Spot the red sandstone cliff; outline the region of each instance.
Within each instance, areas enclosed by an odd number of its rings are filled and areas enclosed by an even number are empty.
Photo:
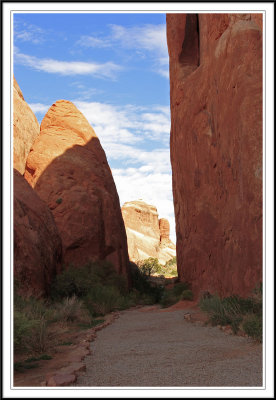
[[[206,290],[224,295],[236,294],[247,295],[262,279],[262,16],[253,14],[167,14],[167,36],[170,64],[171,130],[171,155],[177,241],[177,262],[180,279],[190,281],[196,294]]]
[[[14,77],[13,84],[13,164],[14,168],[18,170],[22,175],[24,174],[26,161],[28,155],[31,147],[36,138],[39,134],[40,130],[39,124],[34,114],[28,105],[25,101],[22,93]]]
[[[39,297],[46,294],[53,279],[60,268],[62,249],[61,244],[61,240],[52,215],[48,207],[39,197],[18,171],[14,169],[14,268],[14,275],[15,281],[18,286],[18,293],[27,296],[34,296]]]
[[[70,101],[60,100],[50,107],[41,124],[41,132],[33,145],[28,157],[26,165],[25,177],[38,194],[48,205],[53,214],[62,239],[64,263],[79,266],[90,260],[101,259],[111,260],[118,272],[128,276],[128,259],[126,235],[120,208],[118,195],[105,154],[97,137],[91,126],[80,111]]]
[[[127,235],[128,249],[130,260],[135,262],[144,260],[150,257],[157,258],[161,264],[164,264],[176,255],[175,245],[169,240],[170,229],[169,222],[163,218],[158,220],[158,213],[156,207],[148,204],[143,201],[139,200],[125,203],[122,208],[122,213],[125,225]]]

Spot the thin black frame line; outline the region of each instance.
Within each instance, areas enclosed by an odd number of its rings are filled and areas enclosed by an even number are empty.
[[[251,387],[245,388],[219,387],[221,388],[199,387],[195,388],[191,387],[171,388],[173,387],[140,388],[136,389],[115,387],[110,389],[110,387],[98,389],[100,387],[90,388],[85,388],[81,387],[76,390],[112,390],[116,389],[121,390],[158,390],[158,388],[162,390],[266,390],[267,375],[264,373],[266,357],[266,351],[263,350],[263,377],[265,382],[264,387]],[[263,196],[266,188],[266,162],[265,164],[266,156],[266,72],[265,68],[266,64],[265,60],[266,54],[266,28],[264,34],[265,38],[265,48],[264,46],[265,53],[263,59],[264,84],[263,93],[264,96],[263,101],[263,106],[264,130],[263,134],[264,142],[264,149],[265,157],[263,157],[264,175],[264,183]],[[57,10],[50,12],[42,10],[37,13],[47,13],[51,14],[60,12],[65,14],[74,13],[79,14],[86,13],[97,14],[103,11],[91,11],[81,10],[83,11],[67,10],[63,11]],[[264,234],[266,227],[266,204],[263,200],[263,211],[264,215],[263,224],[264,224],[263,229],[264,247],[266,250],[266,234]],[[10,374],[10,390],[45,390],[44,388],[35,387],[33,388],[18,387],[14,388],[11,383],[12,379]],[[143,12],[139,10],[139,12],[133,11],[130,13],[138,13],[145,14],[156,11],[165,12],[170,11],[175,12],[180,11],[184,14],[186,10],[147,10]],[[266,290],[266,252],[263,248],[264,256],[263,274]],[[12,43],[12,19],[13,13],[17,10],[10,10],[10,43]],[[10,158],[12,162],[12,136],[13,130],[10,123]],[[253,13],[262,13],[265,21],[265,28],[266,26],[266,10],[254,10]],[[13,95],[10,96],[10,121],[12,121],[12,115],[11,117]],[[10,52],[10,72],[12,72],[13,61],[12,52]],[[12,198],[12,174],[10,174],[10,199]],[[59,388],[51,389],[49,386],[46,390],[73,390],[70,388]],[[17,11],[18,14],[27,14],[30,12],[36,13],[35,9],[27,12],[21,11]],[[122,10],[115,12],[112,10],[108,10],[103,13],[106,14],[111,11],[113,13],[128,12],[128,11]],[[13,354],[11,344],[10,347],[10,355],[12,361]],[[264,320],[266,321],[266,296],[265,299],[265,311]],[[10,261],[12,258],[12,246],[10,246]],[[10,290],[10,303],[12,304],[12,290]],[[250,11],[252,14],[252,10],[231,10],[231,12],[236,11]],[[10,242],[12,245],[12,228],[10,234]],[[10,272],[11,283],[12,281],[12,274],[13,270],[11,267]],[[198,13],[204,12],[206,10],[194,10]],[[211,14],[215,11],[223,11],[221,10],[213,10],[207,13]],[[10,330],[12,327],[12,318],[10,318]],[[12,93],[11,86],[11,78],[10,81],[10,93]],[[266,350],[266,339],[265,341],[265,350]],[[226,13],[227,13],[227,10],[222,10]],[[189,13],[194,11],[188,10]],[[10,285],[10,289],[12,289],[12,285]],[[10,200],[10,207],[12,205]]]

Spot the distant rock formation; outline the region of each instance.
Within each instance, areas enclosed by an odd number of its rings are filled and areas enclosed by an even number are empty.
[[[262,14],[167,14],[167,37],[170,65],[171,129],[171,157],[173,177],[173,190],[176,222],[178,275],[182,281],[190,281],[194,292],[207,291],[224,296],[235,294],[247,296],[262,279],[262,64]]]
[[[41,124],[41,131],[30,151],[26,165],[25,177],[36,192],[46,203],[52,212],[62,239],[63,249],[63,260],[66,265],[71,263],[78,267],[91,260],[108,260],[112,262],[118,272],[127,276],[129,261],[128,257],[126,235],[120,208],[118,195],[114,182],[105,154],[97,137],[91,126],[80,111],[69,101],[59,100],[50,107]]]
[[[138,261],[144,260],[150,257],[157,258],[161,264],[164,264],[176,255],[176,250],[174,245],[169,238],[170,227],[168,221],[163,218],[158,221],[158,213],[156,207],[148,204],[141,200],[125,202],[122,208],[122,213],[125,225],[127,236],[129,257],[131,261],[137,262]]]
[[[18,171],[14,169],[14,268],[14,275],[15,281],[18,286],[18,293],[25,296],[31,296],[39,297],[47,294],[50,284],[61,266],[61,257],[62,253],[61,240],[53,217],[47,205],[43,202],[32,188]]]
[[[30,149],[36,138],[39,134],[40,130],[39,124],[34,114],[28,105],[25,101],[22,93],[14,77],[13,84],[13,167],[19,171],[23,175],[25,170],[25,166],[27,157],[29,153]]]

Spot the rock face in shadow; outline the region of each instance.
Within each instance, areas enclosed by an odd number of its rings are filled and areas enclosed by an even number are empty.
[[[53,279],[60,269],[61,256],[62,252],[61,241],[54,219],[47,205],[41,200],[37,194],[18,171],[14,168],[14,275],[15,281],[18,285],[18,292],[23,295],[39,297],[47,294],[50,285]]]
[[[14,77],[13,84],[13,152],[13,164],[14,168],[18,170],[22,175],[24,174],[26,161],[28,155],[31,147],[36,138],[39,134],[40,130],[39,124],[34,114],[24,99],[23,95]]]
[[[176,255],[175,245],[169,239],[170,228],[169,223],[166,219],[158,219],[158,213],[156,207],[148,204],[140,200],[127,202],[122,206],[122,213],[126,229],[127,236],[129,257],[131,261],[135,262],[144,260],[150,257],[157,258],[161,264],[164,264]]]
[[[62,239],[63,249],[63,260],[66,265],[71,263],[78,267],[91,260],[110,260],[120,274],[128,275],[128,260],[126,236],[120,208],[118,195],[111,172],[99,140],[91,126],[80,111],[70,101],[60,100],[50,107],[41,124],[41,131],[31,150],[27,160],[25,177],[38,194],[47,204],[52,212]]]
[[[176,222],[178,274],[181,280],[191,282],[195,293],[202,291],[216,292],[223,296],[232,294],[247,295],[262,279],[262,16],[254,14],[167,14],[167,36],[170,64],[171,130],[171,157],[173,176],[173,190]]]

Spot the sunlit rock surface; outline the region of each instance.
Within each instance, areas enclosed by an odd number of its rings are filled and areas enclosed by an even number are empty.
[[[14,77],[13,82],[13,167],[19,171],[23,175],[25,170],[25,166],[27,157],[29,153],[30,149],[36,138],[39,134],[40,130],[39,124],[33,112],[24,99],[23,95],[20,89],[18,84]]]
[[[126,229],[128,245],[128,249],[130,260],[135,262],[144,260],[150,257],[157,258],[161,264],[164,264],[176,255],[175,245],[170,241],[169,236],[170,229],[169,222],[165,219],[158,219],[158,213],[156,207],[148,204],[140,200],[127,202],[122,206],[122,213]]]

